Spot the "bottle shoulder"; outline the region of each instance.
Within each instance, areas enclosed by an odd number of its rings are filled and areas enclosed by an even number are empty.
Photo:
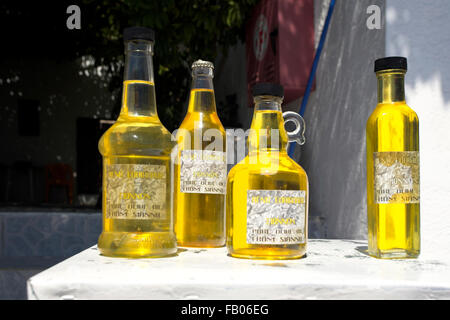
[[[267,159],[260,159],[260,161],[251,157],[247,155],[245,158],[232,167],[229,173],[230,178],[238,174],[270,174],[274,175],[279,174],[288,174],[304,176],[307,178],[306,172],[303,168],[287,155],[280,156],[278,159],[272,157],[270,161]]]
[[[201,139],[200,145],[201,145],[203,149],[207,147],[214,147],[215,152],[221,150],[225,152],[227,140],[226,132],[217,115],[204,114],[202,115],[197,112],[194,113],[188,113],[178,129],[174,133],[180,149],[198,149],[197,139]]]
[[[401,118],[407,118],[409,122],[417,122],[419,121],[417,113],[410,107],[405,103],[379,103],[369,117],[367,121],[367,126],[379,121],[386,121],[395,120]]]
[[[130,154],[131,155],[144,155],[169,154],[175,144],[170,133],[161,122],[154,120],[149,121],[118,121],[111,126],[102,136],[99,141],[98,147],[100,152],[103,156],[120,155]]]
[[[288,156],[288,160],[290,163],[290,167],[291,167],[295,169],[300,173],[306,176],[307,176],[307,174],[303,167],[294,160]]]
[[[225,134],[225,130],[216,112],[188,112],[180,125],[179,129],[183,129],[188,131],[193,132],[195,128],[201,128],[203,131],[209,129],[218,129],[221,133]]]

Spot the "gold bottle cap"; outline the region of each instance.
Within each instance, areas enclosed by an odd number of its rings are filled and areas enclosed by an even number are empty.
[[[196,60],[192,65],[192,75],[193,77],[198,76],[206,76],[213,77],[213,74],[214,66],[212,62],[201,60]]]
[[[208,61],[200,60],[198,60],[193,63],[191,68],[193,69],[196,68],[209,68],[214,69],[214,66],[212,62]]]

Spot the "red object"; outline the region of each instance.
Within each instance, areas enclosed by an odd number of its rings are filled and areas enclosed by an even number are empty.
[[[262,0],[253,10],[251,17],[247,23],[246,29],[247,78],[249,98],[249,107],[253,106],[253,101],[251,91],[252,86],[257,82],[276,82],[283,85],[285,94],[284,102],[288,103],[303,96],[305,91],[314,56],[314,17],[313,0]]]
[[[59,163],[57,164],[53,164],[45,166],[45,177],[46,191],[45,195],[46,199],[46,202],[49,202],[49,198],[50,188],[53,186],[63,187],[66,188],[67,195],[68,201],[71,205],[73,202],[73,186],[74,184],[73,171],[70,165],[66,164]]]

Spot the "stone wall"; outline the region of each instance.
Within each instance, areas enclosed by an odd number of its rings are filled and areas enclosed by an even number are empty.
[[[408,57],[408,71],[405,78],[406,103],[417,113],[419,120],[420,142],[421,216],[422,256],[436,258],[444,256],[450,257],[450,250],[448,244],[450,240],[450,218],[447,207],[446,202],[450,194],[450,167],[448,163],[450,156],[449,126],[450,120],[450,35],[448,31],[450,27],[450,2],[446,0],[434,0],[429,2],[417,0],[386,0],[386,55],[402,55]]]
[[[86,213],[82,212],[18,212],[14,211],[8,212],[0,212],[0,299],[26,299],[26,282],[28,278],[73,255],[95,244],[101,231],[101,214],[97,212]]]

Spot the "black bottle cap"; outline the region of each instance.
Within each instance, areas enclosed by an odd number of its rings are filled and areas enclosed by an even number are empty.
[[[407,60],[405,57],[395,56],[391,56],[393,57],[388,57],[382,58],[375,60],[374,67],[374,71],[376,72],[384,70],[393,69],[402,69],[406,71],[407,69]]]
[[[134,27],[128,27],[124,29],[123,35],[124,41],[134,40],[138,39],[141,40],[145,40],[154,41],[155,39],[155,35],[154,30],[150,29],[151,28],[141,27],[136,26]]]
[[[282,97],[284,96],[284,90],[283,86],[277,83],[264,83],[260,82],[262,83],[257,83],[253,86],[252,91],[253,96],[268,95]]]

